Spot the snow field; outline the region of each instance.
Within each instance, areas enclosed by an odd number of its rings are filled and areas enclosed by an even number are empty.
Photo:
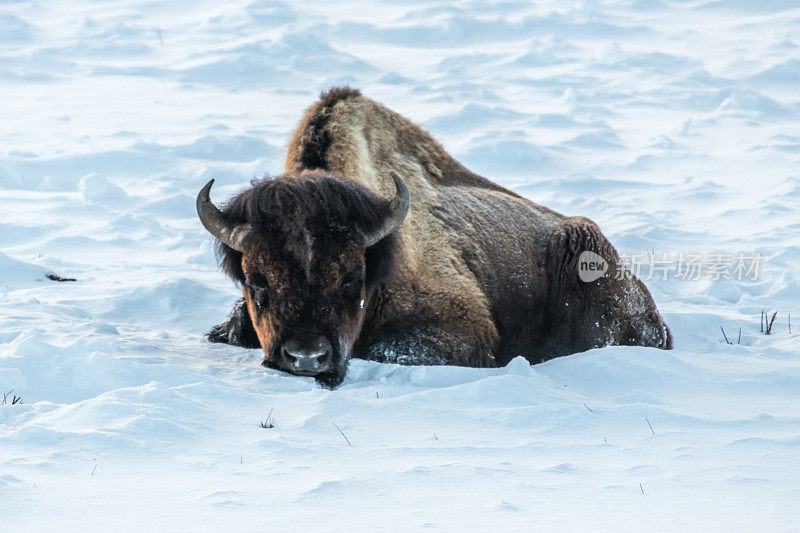
[[[166,530],[397,530],[796,531],[800,522],[800,349],[800,280],[799,6],[792,1],[457,2],[325,3],[268,1],[165,3],[123,2],[5,2],[0,17],[0,394],[14,389],[24,403],[0,406],[0,529],[9,531]],[[505,368],[403,367],[353,360],[344,386],[329,392],[308,379],[262,369],[258,351],[208,344],[202,335],[225,317],[238,292],[217,268],[210,239],[196,219],[193,196],[213,176],[215,200],[224,200],[259,175],[280,173],[287,137],[320,89],[348,82],[427,128],[466,166],[555,210],[594,219],[622,254],[745,253],[763,257],[757,280],[646,280],[676,339],[674,352],[612,346],[532,366],[517,358]],[[759,333],[761,309],[778,312],[772,336]],[[78,278],[78,282],[53,283],[46,274]],[[789,334],[788,314],[799,317]],[[734,345],[723,344],[721,326]],[[272,416],[275,428],[259,427]]]

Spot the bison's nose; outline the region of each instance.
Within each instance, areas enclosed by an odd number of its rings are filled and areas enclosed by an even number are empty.
[[[330,364],[331,344],[324,336],[320,336],[310,342],[304,343],[294,340],[290,340],[284,343],[281,350],[286,366],[293,372],[312,375],[320,373],[328,369]]]

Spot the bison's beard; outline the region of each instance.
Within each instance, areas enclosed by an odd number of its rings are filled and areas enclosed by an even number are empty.
[[[322,386],[332,389],[336,387],[342,383],[346,374],[346,361],[340,365],[336,365],[333,369],[316,375],[315,380]]]
[[[350,349],[350,343],[346,342],[343,338],[340,338],[338,345],[334,347],[334,352],[331,363],[330,368],[326,371],[316,375],[315,378],[318,383],[323,386],[332,389],[340,385],[343,381],[346,375],[348,361]]]

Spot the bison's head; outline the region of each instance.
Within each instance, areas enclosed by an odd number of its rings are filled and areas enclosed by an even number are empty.
[[[361,331],[367,309],[376,288],[391,276],[400,242],[397,231],[409,209],[409,192],[402,180],[392,172],[397,193],[393,200],[383,199],[359,184],[333,176],[316,173],[295,177],[287,176],[262,181],[237,196],[221,212],[210,200],[209,193],[213,180],[200,191],[197,198],[198,213],[205,228],[219,240],[219,250],[224,268],[231,277],[241,283],[248,310],[265,355],[264,365],[300,375],[313,376],[328,386],[338,385],[344,378],[348,356]]]

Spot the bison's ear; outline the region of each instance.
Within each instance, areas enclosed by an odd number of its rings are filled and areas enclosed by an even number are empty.
[[[380,284],[389,281],[392,277],[395,271],[401,247],[401,241],[398,234],[394,233],[389,235],[374,245],[367,248],[365,252],[365,287],[367,292],[370,293]]]
[[[396,189],[396,194],[390,203],[390,209],[389,213],[377,230],[369,234],[364,234],[365,243],[366,247],[371,247],[398,229],[403,222],[408,212],[410,204],[410,194],[408,188],[400,177],[394,172],[389,172],[394,181]]]

